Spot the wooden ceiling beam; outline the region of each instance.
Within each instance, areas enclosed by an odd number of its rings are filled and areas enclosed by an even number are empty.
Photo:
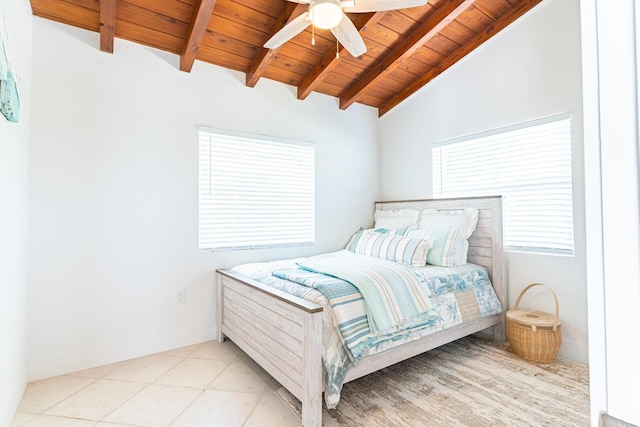
[[[302,81],[298,86],[297,93],[298,99],[303,100],[321,83],[329,72],[339,64],[344,55],[348,54],[345,48],[341,46],[336,56],[333,49],[329,50],[322,59],[306,77]],[[373,26],[383,17],[386,12],[377,12],[368,14],[359,14],[355,20],[354,24],[361,35],[365,34],[367,29]]]
[[[113,53],[114,47],[116,13],[116,0],[99,0],[99,7],[100,31],[100,50],[109,53]]]
[[[255,57],[246,73],[246,86],[250,87],[254,87],[262,76],[269,65],[277,53],[280,47],[271,49],[261,47],[258,53]],[[274,29],[266,40],[268,40],[292,20],[296,18],[308,9],[308,4],[301,4],[290,2],[287,3],[283,12],[279,17]]]
[[[543,0],[479,0],[445,27],[443,31],[421,46],[421,42],[438,29],[419,29],[444,5],[462,5],[464,0],[430,0],[427,6],[386,13],[379,22],[374,12],[347,14],[365,40],[369,50],[367,54],[355,59],[345,52],[338,61],[335,57],[335,39],[320,36],[316,47],[288,43],[281,51],[271,52],[262,49],[269,32],[279,30],[275,27],[288,2],[308,7],[308,0],[228,0],[220,3],[215,0],[75,0],[30,0],[34,15],[97,32],[100,38],[99,47],[104,52],[114,52],[116,37],[178,54],[181,70],[190,70],[196,59],[246,73],[249,86],[266,77],[285,84],[296,85],[298,99],[304,99],[313,91],[334,97],[343,108],[353,101],[376,108],[381,117],[451,67],[455,63]],[[304,45],[310,42],[311,31],[306,30],[295,38]],[[419,30],[423,32],[419,39],[414,34]],[[285,15],[279,28],[288,20]],[[405,59],[412,49],[413,55]]]
[[[403,40],[386,56],[349,88],[345,92],[340,98],[340,108],[345,109],[352,105],[367,89],[383,79],[410,57],[429,40],[434,37],[445,27],[478,0],[448,0],[439,7],[428,19],[412,32],[407,38]]]
[[[405,89],[396,95],[379,107],[379,117],[387,113],[401,102],[420,89],[451,66],[512,23],[542,1],[543,0],[524,0],[495,21],[491,23],[465,44],[461,46],[445,58],[436,66],[414,81]]]
[[[203,39],[214,8],[217,0],[196,0],[192,16],[181,53],[180,66],[180,71],[190,72],[195,60],[201,43]]]

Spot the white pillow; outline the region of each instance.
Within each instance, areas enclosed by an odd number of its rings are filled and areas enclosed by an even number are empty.
[[[420,211],[416,210],[402,209],[397,210],[375,210],[374,215],[375,229],[396,229],[416,225],[418,224]]]
[[[451,210],[453,211],[430,209],[424,210],[420,212],[419,228],[429,229],[458,227],[462,235],[465,239],[469,238],[476,228],[478,220],[478,210],[475,208],[466,208],[462,210]]]
[[[454,210],[450,211],[442,210],[429,209],[421,211],[420,215],[419,228],[428,230],[439,229],[449,229],[453,227],[458,228],[459,232],[456,240],[455,251],[453,257],[453,266],[466,264],[469,246],[468,239],[475,230],[478,222],[478,210],[475,208],[466,208],[462,210]]]

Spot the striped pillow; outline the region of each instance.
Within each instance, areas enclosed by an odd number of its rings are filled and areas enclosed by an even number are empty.
[[[439,266],[451,267],[456,265],[456,251],[458,240],[458,236],[460,231],[458,227],[450,228],[422,229],[412,230],[408,232],[408,236],[413,238],[428,239],[432,242],[432,247],[429,251],[427,257],[427,264]]]
[[[366,255],[408,265],[414,267],[422,267],[426,265],[428,252],[432,246],[432,242],[427,239],[409,237],[392,234],[384,234],[369,230],[362,230],[355,233],[345,248],[346,249],[357,254]]]

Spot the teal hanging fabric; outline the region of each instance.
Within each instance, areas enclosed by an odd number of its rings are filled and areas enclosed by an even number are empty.
[[[3,28],[2,16],[0,16],[0,81],[6,81],[8,74],[8,62],[6,48],[5,46],[6,44],[4,40],[6,38],[4,33]]]
[[[8,74],[8,61],[3,39],[1,32],[0,35],[0,81],[6,81]],[[0,32],[3,30],[0,26]]]
[[[0,111],[8,121],[16,123],[19,121],[20,101],[16,76],[12,70],[9,70],[6,81],[0,81]]]

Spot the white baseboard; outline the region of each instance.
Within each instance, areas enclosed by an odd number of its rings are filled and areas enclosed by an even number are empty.
[[[12,378],[3,378],[2,390],[0,393],[6,392],[8,395],[0,395],[0,426],[9,426],[14,417],[27,385],[28,377],[28,371],[26,365],[21,372],[17,372]],[[7,386],[7,390],[3,389]]]
[[[173,331],[168,333],[134,339],[122,342],[92,347],[77,351],[66,353],[29,361],[28,370],[28,381],[33,381],[109,364],[203,342],[215,339],[217,335],[217,325],[213,324],[183,330]]]
[[[601,425],[603,427],[638,427],[634,425],[625,421],[612,417],[609,415],[605,413],[606,414],[602,414],[601,419],[602,420]]]
[[[588,364],[589,361],[588,356],[588,347],[586,344],[566,339],[563,336],[563,341],[560,347],[558,354],[559,357],[585,364]]]

